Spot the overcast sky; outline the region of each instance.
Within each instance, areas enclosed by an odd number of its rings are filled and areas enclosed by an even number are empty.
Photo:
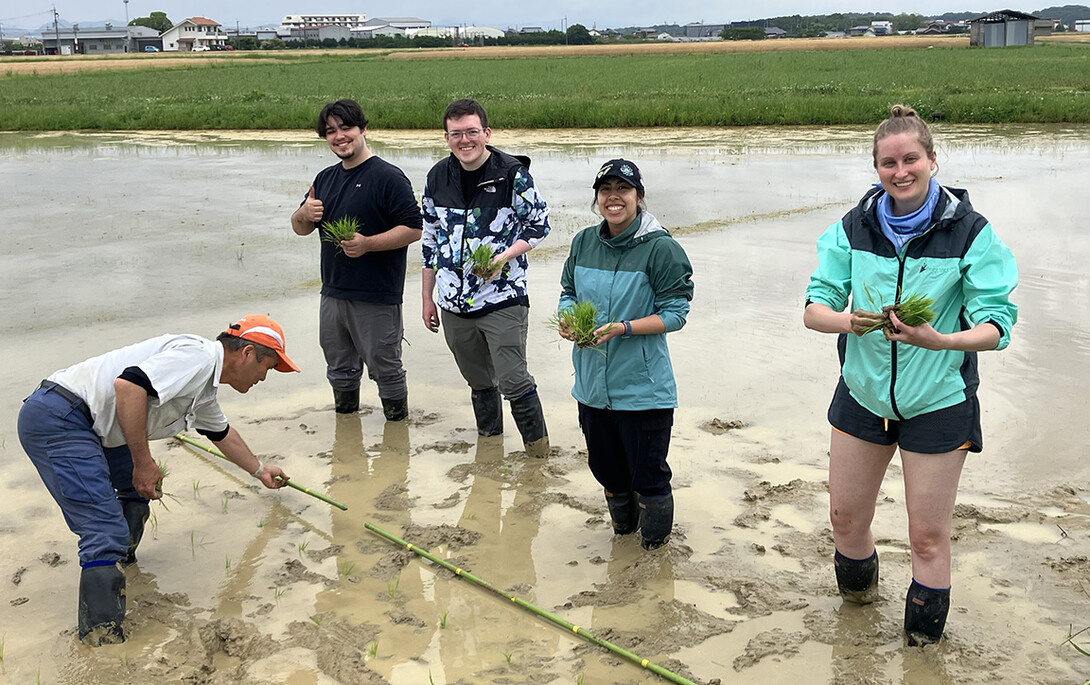
[[[972,0],[768,0],[761,2],[727,2],[711,0],[636,0],[626,3],[596,3],[583,0],[557,0],[523,3],[506,0],[480,0],[458,3],[434,0],[380,0],[376,2],[361,2],[346,0],[130,0],[127,7],[128,18],[147,16],[153,11],[164,11],[174,23],[191,16],[205,16],[227,26],[238,24],[242,27],[279,23],[283,15],[295,13],[362,13],[369,17],[412,16],[429,20],[435,25],[483,25],[503,29],[510,27],[539,26],[558,29],[576,23],[599,28],[691,22],[720,23],[794,14],[825,14],[837,12],[904,12],[934,15],[950,12],[976,11],[980,13],[1005,8],[1030,12],[1041,7],[1019,7]],[[7,26],[36,27],[52,22],[52,6],[54,2],[61,18],[70,22],[125,21],[126,6],[123,0],[0,0],[0,23]]]

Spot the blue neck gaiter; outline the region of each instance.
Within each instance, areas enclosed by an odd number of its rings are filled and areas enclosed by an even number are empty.
[[[892,242],[898,254],[906,242],[922,233],[928,228],[940,195],[940,188],[935,178],[930,178],[927,198],[922,206],[910,214],[897,216],[892,214],[892,201],[888,193],[881,196],[878,200],[876,210],[883,234]]]

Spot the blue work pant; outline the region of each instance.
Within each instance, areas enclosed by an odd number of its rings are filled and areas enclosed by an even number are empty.
[[[37,469],[46,487],[59,506],[70,530],[79,537],[79,558],[81,566],[114,563],[126,556],[129,543],[128,525],[123,515],[121,500],[147,501],[136,492],[132,483],[132,458],[127,446],[105,448],[100,438],[93,430],[85,404],[80,400],[67,399],[52,388],[39,388],[25,400],[18,417],[18,435],[23,448]]]

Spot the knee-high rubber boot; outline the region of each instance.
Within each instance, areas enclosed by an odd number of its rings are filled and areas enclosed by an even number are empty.
[[[673,522],[674,504],[672,493],[664,496],[649,496],[639,495],[638,499],[639,519],[639,525],[642,535],[642,547],[646,550],[653,550],[663,546],[669,540]]]
[[[511,411],[517,427],[522,437],[527,455],[534,457],[547,457],[550,447],[542,406],[536,389],[515,400],[511,400]]]
[[[125,640],[122,626],[124,621],[126,604],[125,591],[125,576],[117,564],[83,567],[81,574],[79,589],[78,616],[78,632],[80,639],[92,646],[121,643]]]
[[[387,421],[400,421],[404,419],[408,416],[408,404],[407,397],[399,400],[380,398],[383,410],[384,416]]]
[[[938,642],[942,637],[950,605],[950,589],[934,589],[921,585],[914,578],[906,595],[904,625],[908,646],[922,646]]]
[[[485,389],[472,391],[471,399],[479,436],[489,437],[503,434],[503,417],[501,397],[498,389],[493,387]]]
[[[360,393],[359,388],[352,390],[333,390],[335,405],[335,412],[343,414],[356,413],[359,409],[359,401]]]
[[[635,492],[617,493],[612,493],[606,490],[605,496],[615,535],[624,535],[634,533],[639,527],[640,510],[637,504],[637,496]]]
[[[862,605],[872,603],[878,596],[879,564],[876,549],[869,558],[859,560],[848,558],[836,550],[834,554],[834,567],[838,589],[844,601]]]
[[[143,534],[146,522],[150,515],[150,507],[148,503],[143,501],[127,500],[121,502],[123,513],[129,528],[129,540],[127,556],[121,561],[123,566],[127,566],[137,561],[135,553]]]

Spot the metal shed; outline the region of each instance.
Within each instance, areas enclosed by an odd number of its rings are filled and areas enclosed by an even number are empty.
[[[1005,9],[987,14],[970,20],[970,46],[993,47],[1022,46],[1034,44],[1034,25],[1038,17],[1009,9]]]

